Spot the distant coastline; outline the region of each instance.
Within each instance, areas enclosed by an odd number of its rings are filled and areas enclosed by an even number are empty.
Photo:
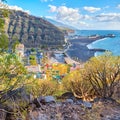
[[[120,30],[77,30],[76,29],[75,34],[73,34],[67,37],[67,40],[70,45],[68,50],[66,51],[67,53],[72,59],[80,61],[85,62],[91,58],[91,57],[102,54],[102,52],[109,51],[113,53],[113,55],[118,56],[120,56]]]

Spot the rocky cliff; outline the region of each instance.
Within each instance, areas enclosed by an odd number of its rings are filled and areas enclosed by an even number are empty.
[[[11,12],[8,19],[6,24],[7,24],[6,30],[8,34],[10,41],[15,40],[13,39],[18,39],[19,41],[25,45],[25,47],[33,47],[48,46],[52,46],[56,47],[61,46],[64,44],[64,34],[56,27],[50,23],[45,20],[44,20],[41,18],[36,17],[29,15],[26,13],[19,11],[11,11]]]

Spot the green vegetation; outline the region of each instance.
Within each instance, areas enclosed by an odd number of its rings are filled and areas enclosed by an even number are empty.
[[[2,33],[0,36],[0,53],[4,52],[4,51],[8,50],[9,41],[7,36],[6,35]]]
[[[5,23],[5,19],[2,18],[6,18],[10,15],[9,14],[8,10],[4,9],[0,9],[0,53],[6,51],[8,49],[9,41],[7,36],[4,31]],[[1,1],[4,2],[4,1],[5,0]]]
[[[23,86],[25,81],[26,75],[26,70],[19,60],[18,61],[18,57],[14,54],[2,54],[4,55],[0,56],[0,70],[1,68],[0,75],[0,92],[1,90],[0,95],[0,103],[5,102],[3,101],[7,101],[5,100],[9,98],[4,98],[4,95],[10,91]]]
[[[31,48],[31,52],[35,52],[35,48]]]
[[[50,80],[40,80],[36,79],[34,82],[34,85],[32,85],[30,90],[33,94],[35,97],[43,96],[50,95],[55,95],[58,90],[59,92],[59,85],[56,81]]]
[[[113,93],[114,93],[114,89],[117,84],[120,80],[120,57],[116,56],[113,56],[109,54],[105,54],[107,55],[92,58],[91,60],[86,63],[85,67],[85,71],[86,71],[85,75],[84,75],[86,80],[89,81],[95,91],[97,96],[104,97],[104,98],[108,97],[112,97]]]
[[[91,84],[90,85],[89,81],[83,79],[84,77],[84,73],[83,75],[84,71],[85,70],[78,70],[74,71],[69,74],[64,78],[62,84],[63,82],[63,86],[66,92],[67,91],[73,92],[74,96],[80,98],[85,99],[92,94],[92,89],[93,91]]]
[[[29,60],[30,58],[30,64],[32,65],[36,65],[37,64],[36,61],[36,56],[34,55],[30,55]]]
[[[112,97],[113,93],[114,95],[114,90],[116,86],[120,80],[120,57],[116,56],[113,56],[109,54],[107,54],[105,55],[91,58],[88,62],[85,63],[84,69],[78,70],[71,73],[66,76],[63,81],[63,85],[66,91],[72,91],[76,97],[82,98],[85,99],[89,97],[98,97],[105,98]]]

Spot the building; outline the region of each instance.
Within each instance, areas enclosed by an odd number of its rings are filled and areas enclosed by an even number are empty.
[[[30,66],[25,66],[28,72],[35,73],[41,72],[40,67],[39,65],[32,65]]]

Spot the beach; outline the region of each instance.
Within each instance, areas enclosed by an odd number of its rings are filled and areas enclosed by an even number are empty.
[[[97,41],[98,40],[106,38],[102,36],[97,36],[99,37],[90,38],[92,37],[81,37],[73,39],[69,39],[68,41],[70,44],[70,45],[66,52],[72,59],[74,59],[78,60],[82,62],[85,62],[95,55],[95,52],[103,52],[106,50],[102,49],[97,48],[99,49],[89,49],[87,46],[93,42]]]

